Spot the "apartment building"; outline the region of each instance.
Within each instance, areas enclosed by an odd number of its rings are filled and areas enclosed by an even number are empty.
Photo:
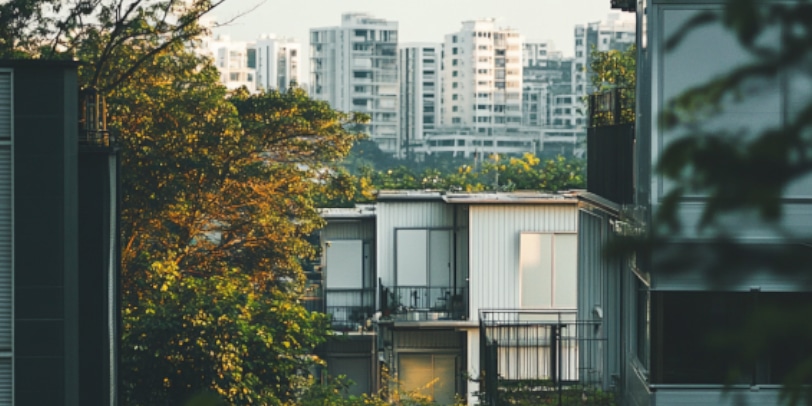
[[[654,169],[664,150],[681,138],[679,131],[666,129],[655,119],[667,108],[669,100],[686,90],[754,61],[753,56],[719,19],[689,31],[672,50],[665,43],[689,20],[704,12],[721,13],[728,3],[720,1],[696,2],[677,0],[652,0],[643,7],[629,1],[616,1],[616,6],[637,13],[637,123],[590,128],[588,151],[604,148],[616,160],[601,159],[600,155],[590,156],[587,193],[581,195],[579,275],[593,282],[579,284],[579,310],[599,309],[604,318],[607,341],[605,357],[614,380],[610,384],[622,390],[625,405],[721,405],[782,403],[781,391],[792,365],[807,355],[808,342],[790,333],[744,365],[731,334],[752,322],[752,329],[767,331],[779,328],[750,317],[766,309],[793,310],[812,301],[810,274],[795,268],[809,260],[783,262],[775,258],[809,258],[808,234],[812,209],[807,198],[812,192],[810,176],[802,177],[782,191],[778,202],[783,214],[775,223],[739,210],[718,219],[730,241],[717,240],[714,228],[696,228],[710,196],[697,192],[674,203],[675,215],[683,227],[669,234],[659,245],[634,255],[609,259],[598,255],[595,249],[622,236],[640,235],[661,227],[657,219],[674,184]],[[781,73],[781,80],[760,82],[759,90],[739,100],[723,100],[719,110],[693,124],[692,131],[717,133],[723,128],[738,139],[747,139],[768,129],[779,128],[809,101],[809,79],[791,72]],[[779,36],[761,37],[772,50],[781,48]],[[754,259],[764,255],[773,260],[766,264]]]
[[[463,22],[460,31],[445,36],[443,62],[442,99],[442,122],[445,127],[466,128],[471,129],[477,134],[496,136],[517,132],[522,120],[522,38],[516,30],[497,27],[495,19],[483,19]]]
[[[118,405],[118,348],[120,340],[118,214],[118,154],[115,140],[105,128],[103,99],[96,93],[78,91],[78,61],[0,60],[0,405]]]
[[[438,43],[407,43],[400,45],[398,50],[399,104],[398,152],[396,156],[414,159],[415,149],[422,145],[427,133],[432,131],[440,124],[441,102],[441,64],[442,46]]]
[[[254,61],[249,62],[249,55],[255,55],[253,51],[249,51],[249,43],[244,41],[238,41],[232,40],[228,35],[216,35],[202,38],[198,48],[198,52],[212,58],[215,66],[218,70],[220,74],[220,82],[225,85],[228,89],[233,90],[244,86],[251,92],[255,92],[257,88],[256,77],[256,71]]]
[[[366,129],[370,136],[384,152],[395,154],[398,150],[398,72],[397,63],[398,23],[362,13],[347,13],[342,15],[341,25],[336,27],[314,28],[310,30],[310,55],[311,97],[326,101],[335,109],[348,112],[360,112],[370,114],[371,120]]]
[[[277,38],[274,34],[267,34],[262,36],[248,46],[248,50],[253,56],[249,58],[249,67],[255,69],[256,89],[271,90],[283,90],[293,87],[302,86],[302,54],[301,45],[295,39],[282,37]]]

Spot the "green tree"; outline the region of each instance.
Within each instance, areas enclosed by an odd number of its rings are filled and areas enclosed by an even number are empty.
[[[636,65],[636,56],[637,50],[635,46],[631,46],[625,50],[593,51],[589,69],[593,74],[590,78],[598,93],[611,93],[618,98],[617,102],[620,106],[620,120],[614,120],[613,110],[592,112],[592,125],[605,125],[615,123],[623,123],[634,122],[635,118]],[[609,107],[613,109],[614,105]]]
[[[450,172],[435,168],[427,168],[419,171],[403,166],[392,169],[376,171],[367,167],[359,177],[358,190],[362,191],[363,199],[374,200],[374,190],[395,189],[421,189],[475,192],[486,191],[541,190],[551,192],[563,190],[584,188],[585,184],[584,177],[585,169],[583,160],[558,156],[554,159],[543,161],[534,155],[527,153],[520,157],[504,157],[495,155],[476,165],[463,164]]]
[[[107,97],[109,130],[120,142],[122,163],[122,304],[121,389],[126,405],[179,404],[196,393],[210,391],[232,404],[295,404],[295,398],[310,382],[308,370],[322,361],[311,355],[328,331],[324,315],[307,312],[299,302],[304,282],[300,261],[316,254],[307,237],[323,223],[316,210],[316,198],[345,199],[352,194],[344,172],[334,164],[348,153],[357,136],[345,130],[366,119],[337,112],[324,103],[311,100],[300,90],[250,95],[243,91],[228,95],[211,63],[194,55],[188,48],[203,30],[198,19],[223,1],[109,0],[66,2],[43,0],[14,0],[0,4],[0,54],[7,57],[76,58],[81,61],[80,78],[83,88],[95,88]]]
[[[330,169],[349,149],[357,137],[343,129],[356,118],[332,110],[324,103],[311,100],[300,90],[250,95],[243,91],[226,98],[225,89],[217,83],[217,71],[182,51],[156,58],[136,80],[113,91],[109,97],[111,130],[121,136],[123,153],[123,236],[124,350],[122,368],[125,395],[131,404],[176,403],[201,389],[213,389],[232,404],[275,404],[292,401],[303,385],[308,385],[307,369],[321,361],[311,355],[328,330],[323,315],[307,313],[297,301],[304,283],[300,260],[313,257],[314,249],[306,237],[322,225],[313,196],[339,197],[352,191],[333,189],[336,171]]]

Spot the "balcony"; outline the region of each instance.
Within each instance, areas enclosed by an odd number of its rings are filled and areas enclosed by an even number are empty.
[[[480,405],[528,404],[583,405],[599,405],[614,404],[614,395],[603,388],[606,377],[605,359],[602,354],[607,340],[599,335],[601,320],[577,320],[575,311],[537,310],[482,310],[479,315],[480,337],[480,371],[482,391]]]
[[[386,287],[381,284],[381,306],[384,317],[388,317],[396,321],[429,321],[468,320],[468,301],[467,288],[458,287],[414,286],[406,286]]]
[[[331,316],[331,322],[333,330],[342,331],[358,331],[368,327],[366,321],[372,317],[374,312],[374,291],[371,287],[366,289],[327,289],[325,293],[326,306],[324,312]]]
[[[368,328],[367,322],[374,314],[374,290],[370,288],[366,289],[331,289],[321,290],[320,283],[317,288],[310,290],[303,299],[303,305],[308,311],[325,313],[330,316],[332,329],[338,331],[360,331]]]
[[[116,137],[110,133],[107,128],[107,106],[105,97],[94,88],[82,91],[80,95],[79,141],[79,145],[86,149],[115,150],[118,145]]]

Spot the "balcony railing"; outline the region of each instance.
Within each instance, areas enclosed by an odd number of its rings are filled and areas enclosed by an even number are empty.
[[[606,371],[603,354],[606,339],[599,336],[600,321],[577,321],[575,311],[513,310],[481,310],[480,315],[480,379],[481,405],[523,404],[586,405],[598,405],[611,404],[613,395],[604,391],[602,385]]]
[[[321,312],[330,315],[332,329],[339,331],[356,331],[369,328],[367,321],[373,316],[375,300],[374,289],[323,289],[318,283],[318,287],[311,289],[302,300],[304,307],[309,311]]]
[[[80,97],[79,138],[79,145],[100,148],[115,148],[117,145],[117,139],[108,131],[107,124],[107,105],[105,97],[94,88],[82,90]]]
[[[468,298],[467,289],[463,287],[409,286],[382,287],[381,304],[383,315],[390,317],[395,320],[424,321],[443,320],[466,320],[468,316]]]

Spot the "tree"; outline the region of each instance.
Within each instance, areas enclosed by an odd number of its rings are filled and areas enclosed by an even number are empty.
[[[72,1],[50,0],[12,0],[0,4],[0,57],[32,57],[46,59],[78,59],[84,63],[80,68],[83,88],[96,88],[104,94],[131,79],[143,65],[151,62],[153,58],[180,46],[186,45],[206,31],[206,27],[200,25],[200,19],[227,0],[82,0]]]
[[[325,103],[313,101],[300,90],[250,95],[241,91],[227,98],[212,66],[199,67],[197,58],[186,52],[156,58],[132,83],[114,90],[109,97],[111,130],[118,133],[123,143],[123,266],[124,324],[122,373],[128,404],[176,403],[201,389],[214,389],[232,404],[289,402],[307,382],[307,368],[321,362],[311,355],[328,329],[323,315],[307,313],[297,301],[304,283],[300,260],[316,254],[306,237],[321,226],[313,195],[338,196],[350,192],[332,189],[335,171],[330,166],[346,154],[357,137],[343,129],[356,118],[331,110]]]
[[[613,111],[601,112],[591,112],[592,120],[591,125],[606,125],[614,123],[623,123],[634,122],[635,118],[636,61],[637,48],[633,45],[625,50],[592,51],[592,58],[589,68],[594,74],[590,77],[593,85],[599,93],[611,93],[618,98],[615,102],[620,104],[620,120],[614,120]]]
[[[178,404],[200,391],[212,391],[232,404],[290,404],[309,383],[309,368],[323,362],[311,354],[328,332],[325,315],[307,312],[299,302],[304,280],[300,262],[316,254],[307,237],[323,223],[316,210],[316,196],[336,200],[353,194],[339,187],[348,180],[335,163],[347,154],[357,135],[344,129],[364,122],[365,117],[342,114],[296,90],[250,95],[243,91],[228,95],[214,67],[187,48],[204,29],[197,19],[223,2],[198,0],[188,1],[104,0],[65,2],[49,0],[14,0],[0,5],[0,53],[6,57],[79,58],[81,86],[96,89],[107,97],[109,130],[120,142],[122,163],[122,314],[121,389],[126,405]]]
[[[495,155],[475,166],[464,164],[451,171],[445,171],[434,168],[428,168],[418,172],[404,166],[376,171],[370,168],[363,170],[360,176],[358,190],[362,191],[364,199],[374,200],[373,190],[392,189],[423,189],[476,192],[483,191],[542,190],[550,192],[584,187],[584,164],[581,159],[558,157],[543,162],[533,154],[527,153],[520,157],[502,157]]]

